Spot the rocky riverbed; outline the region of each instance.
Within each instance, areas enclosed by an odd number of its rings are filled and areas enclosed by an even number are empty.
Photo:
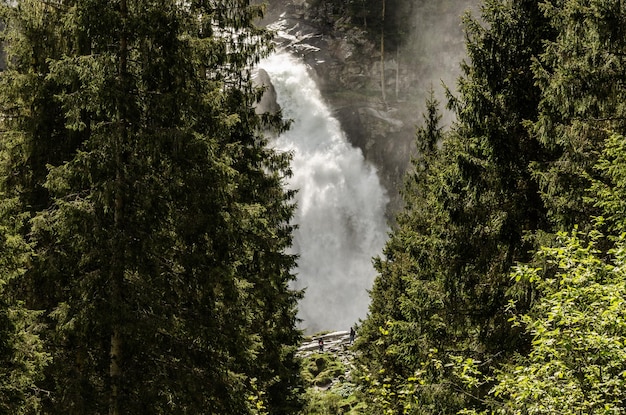
[[[340,383],[351,381],[352,365],[352,361],[353,353],[351,349],[350,334],[347,330],[334,332],[313,336],[309,338],[302,344],[298,350],[298,356],[310,365],[310,371],[316,378],[330,367],[329,362],[338,362],[339,364],[325,376],[313,380],[312,385],[314,388],[326,390]],[[323,340],[323,349],[320,348],[319,340]]]

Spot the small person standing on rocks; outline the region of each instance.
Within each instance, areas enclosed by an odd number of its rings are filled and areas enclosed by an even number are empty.
[[[351,345],[354,341],[356,333],[354,328],[352,326],[350,329],[350,338],[349,342]]]
[[[323,352],[324,350],[324,341],[322,337],[320,337],[318,341],[319,349],[320,352]]]

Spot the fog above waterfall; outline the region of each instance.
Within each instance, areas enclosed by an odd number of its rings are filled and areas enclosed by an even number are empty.
[[[299,256],[295,289],[306,289],[304,298],[299,305],[299,317],[303,320],[301,326],[308,334],[323,330],[346,330],[366,315],[369,302],[368,290],[372,285],[375,274],[371,258],[381,253],[387,236],[387,228],[384,215],[387,198],[374,167],[366,162],[361,151],[350,144],[340,126],[325,103],[305,64],[286,53],[278,53],[261,62],[259,66],[269,74],[285,118],[293,121],[290,130],[280,135],[272,144],[278,150],[293,153],[293,175],[288,184],[289,188],[297,189],[297,209],[294,222],[298,227],[294,234],[294,250]]]
[[[447,101],[444,85],[454,94],[457,86],[457,81],[462,72],[461,63],[466,58],[465,37],[463,33],[462,17],[469,12],[474,17],[479,16],[479,6],[483,2],[479,0],[442,0],[435,2],[424,1],[418,2],[406,1],[403,7],[389,12],[409,15],[410,24],[409,32],[404,35],[402,44],[397,55],[400,66],[406,67],[416,75],[416,84],[412,89],[417,92],[408,99],[418,104],[418,116],[425,107],[425,101],[431,88],[440,104],[440,108],[443,117],[442,125],[449,128],[455,117],[444,105]],[[423,120],[416,115],[415,124],[419,123]]]

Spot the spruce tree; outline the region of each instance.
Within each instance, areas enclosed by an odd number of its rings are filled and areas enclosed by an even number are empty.
[[[16,224],[21,221],[15,217],[8,218],[3,215],[0,225],[0,301],[0,414],[19,414],[38,413],[45,392],[37,387],[37,382],[41,380],[43,369],[48,362],[48,354],[44,351],[42,342],[39,336],[40,328],[38,321],[38,312],[27,308],[13,293],[12,287],[19,284],[32,253],[28,246],[7,219],[12,219]],[[1,212],[6,214],[6,203],[0,203]],[[0,195],[5,194],[0,190]]]
[[[535,75],[542,91],[539,120],[531,126],[533,133],[546,149],[552,153],[551,158],[533,163],[533,171],[540,186],[542,198],[549,209],[551,219],[561,230],[570,230],[575,224],[585,228],[591,225],[590,218],[602,213],[591,204],[585,203],[585,197],[596,198],[594,194],[588,191],[593,180],[599,178],[594,168],[606,140],[613,134],[624,134],[625,124],[623,75],[626,34],[624,27],[625,13],[621,2],[614,0],[596,0],[590,1],[560,0],[542,3],[542,11],[558,35],[547,43],[545,52],[539,56],[534,66]]]
[[[14,414],[39,413],[41,402],[48,395],[48,391],[39,387],[49,356],[42,341],[41,304],[34,304],[32,286],[28,281],[32,278],[31,269],[37,258],[28,239],[29,221],[36,210],[46,206],[46,193],[42,186],[45,176],[45,164],[57,157],[64,143],[52,140],[56,126],[48,121],[58,106],[52,103],[53,92],[47,83],[37,76],[40,68],[45,65],[45,55],[53,53],[58,38],[52,35],[53,22],[36,19],[28,23],[21,21],[22,36],[18,36],[6,27],[5,22],[14,23],[17,18],[12,7],[3,2],[0,7],[0,122],[0,340],[0,413]],[[24,69],[20,75],[6,70],[7,63],[6,48],[9,44],[25,53],[20,60],[11,54],[12,65]]]
[[[18,104],[38,99],[56,108],[42,116],[19,104],[15,111],[34,122],[12,124],[10,133],[41,174],[38,181],[23,185],[27,191],[37,188],[45,195],[40,205],[32,206],[32,227],[27,231],[38,257],[30,272],[32,287],[45,283],[46,292],[36,291],[31,301],[45,307],[51,329],[45,338],[53,358],[42,387],[52,392],[45,404],[46,413],[246,413],[264,411],[283,414],[298,408],[298,379],[294,351],[300,335],[294,328],[296,294],[288,288],[295,259],[284,251],[291,243],[291,195],[282,190],[282,180],[288,172],[288,157],[268,149],[253,105],[259,94],[250,84],[250,70],[269,48],[270,34],[253,26],[262,9],[242,0],[199,2],[124,0],[114,3],[98,0],[47,3],[25,0],[8,9],[7,29],[10,33],[9,86],[2,94]],[[59,22],[51,38],[62,40],[43,53],[41,68],[26,65],[36,44],[27,29],[36,22]],[[66,146],[58,159],[33,158],[34,152],[42,149],[26,140],[63,142]],[[46,84],[52,92],[14,88],[13,81],[31,77]],[[9,163],[6,171],[16,170],[15,164]],[[46,126],[43,134],[34,124]]]
[[[357,358],[360,365],[366,368],[364,376],[368,377],[368,389],[376,390],[369,382],[375,385],[388,384],[399,390],[432,351],[443,342],[445,329],[444,289],[431,252],[437,248],[431,243],[438,243],[438,239],[449,220],[434,197],[441,185],[439,171],[444,168],[446,148],[438,148],[445,136],[439,123],[441,118],[437,102],[431,93],[423,119],[424,125],[417,130],[416,137],[417,154],[412,159],[412,170],[406,177],[404,189],[402,193],[405,203],[404,209],[397,217],[397,228],[392,232],[383,252],[385,257],[375,259],[374,264],[378,273],[372,290],[368,317],[361,325],[355,347],[358,351]],[[376,391],[369,404],[372,414],[390,410],[400,414],[405,409],[402,395],[394,392],[382,405]],[[420,411],[438,410],[431,406],[440,398],[436,392],[424,390],[421,394],[421,406],[413,408]],[[442,404],[451,403],[440,400]]]
[[[528,259],[534,243],[526,237],[538,230],[549,230],[546,212],[529,168],[530,161],[540,161],[550,157],[527,130],[526,123],[537,119],[537,107],[541,90],[535,85],[532,62],[543,50],[545,41],[554,38],[554,32],[535,1],[488,2],[483,7],[483,19],[487,24],[480,26],[476,20],[467,20],[466,27],[469,63],[463,65],[464,75],[458,83],[459,97],[451,97],[450,106],[456,110],[458,121],[452,134],[459,147],[455,163],[458,169],[444,200],[448,207],[453,229],[448,259],[453,259],[446,268],[445,259],[441,264],[448,274],[446,283],[451,307],[463,309],[464,319],[478,329],[479,342],[487,355],[501,355],[520,346],[516,331],[509,331],[505,313],[507,293],[511,285],[508,275],[511,265],[518,261]]]
[[[470,358],[491,364],[482,368],[488,371],[528,345],[521,331],[509,323],[506,310],[513,283],[509,277],[510,267],[517,261],[527,259],[533,244],[525,238],[529,234],[548,225],[544,208],[528,165],[532,160],[543,160],[548,157],[524,125],[529,121],[536,120],[540,91],[534,83],[532,62],[543,50],[544,40],[554,37],[551,29],[535,1],[487,2],[482,6],[482,20],[466,19],[468,62],[462,65],[464,74],[458,85],[459,97],[449,96],[449,106],[457,113],[457,124],[441,137],[440,150],[424,153],[429,167],[427,172],[422,171],[425,161],[414,163],[413,176],[420,177],[404,196],[407,206],[386,248],[372,294],[372,305],[377,304],[380,293],[393,295],[386,301],[400,311],[400,319],[371,307],[360,341],[365,345],[386,345],[381,354],[387,360],[365,355],[365,364],[376,369],[384,366],[385,372],[378,377],[381,383],[389,381],[397,383],[396,391],[411,389],[406,380],[417,375],[421,384],[415,387],[411,413],[453,413],[465,407],[482,407],[481,397],[489,391],[489,383],[464,388],[455,367],[456,358]],[[384,289],[389,269],[395,269],[398,294]],[[438,129],[429,122],[430,127],[419,133],[423,142]],[[406,401],[402,398],[394,410],[407,410]],[[386,319],[385,326],[377,328]]]
[[[625,252],[623,226],[625,220],[623,190],[626,183],[623,135],[612,134],[608,139],[595,169],[599,178],[593,180],[592,193],[596,196],[585,201],[600,210],[604,216],[596,218],[589,232],[582,233],[576,227],[569,232],[559,232],[551,246],[542,246],[536,253],[537,261],[521,264],[513,270],[513,277],[537,288],[538,296],[532,308],[525,313],[515,314],[511,318],[532,336],[532,345],[527,355],[519,355],[496,372],[496,384],[490,392],[488,410],[480,413],[514,414],[527,413],[619,413],[623,411],[624,390],[624,349],[622,345],[626,338],[626,310],[624,306],[624,266]],[[607,234],[600,233],[599,229],[608,230]]]
[[[407,203],[409,218],[432,218],[426,231],[402,219],[387,248],[373,292],[371,313],[363,327],[361,341],[379,352],[362,354],[368,367],[381,370],[374,399],[385,410],[425,413],[482,412],[493,384],[493,373],[502,370],[494,404],[488,408],[498,413],[555,412],[592,412],[620,408],[621,390],[605,386],[603,378],[616,385],[619,366],[596,358],[597,353],[608,356],[615,350],[611,342],[621,335],[613,323],[606,333],[604,318],[580,319],[578,307],[567,307],[572,298],[580,298],[585,307],[595,307],[602,303],[585,296],[616,304],[612,291],[619,290],[622,243],[615,233],[623,229],[623,82],[624,16],[621,1],[537,1],[485,2],[482,26],[473,20],[467,25],[469,62],[459,83],[459,97],[452,97],[449,105],[457,111],[458,124],[444,137],[430,181],[437,184],[417,187],[426,190],[427,202],[416,202],[426,213],[415,214],[415,207]],[[600,239],[592,258],[577,237],[544,249],[555,263],[531,263],[537,243],[550,244],[557,229],[570,230],[576,225],[593,230],[586,238],[597,237],[597,226],[613,235],[608,240]],[[383,293],[389,294],[385,301],[399,311],[400,320],[376,307]],[[517,282],[508,275],[512,265],[519,261],[530,263]],[[578,323],[585,325],[583,331],[564,340],[558,332]],[[508,320],[513,312],[523,314],[530,332]],[[609,266],[600,262],[616,254],[615,276],[605,277]],[[561,286],[553,286],[555,268],[563,269]],[[565,324],[554,331],[548,329],[558,318]],[[622,319],[619,309],[615,316],[605,313],[611,321]],[[392,279],[398,293],[386,289]],[[387,278],[391,269],[397,270],[393,279]],[[607,249],[617,240],[617,251]],[[589,361],[588,367],[571,361]],[[553,380],[562,387],[552,388]]]

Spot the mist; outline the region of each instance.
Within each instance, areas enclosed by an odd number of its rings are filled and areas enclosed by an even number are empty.
[[[299,255],[294,288],[305,290],[305,296],[299,303],[300,326],[308,335],[324,330],[347,330],[361,319],[366,318],[370,300],[368,291],[372,286],[376,273],[372,265],[373,257],[381,256],[387,238],[390,200],[397,200],[403,174],[413,145],[415,126],[421,124],[426,100],[431,89],[440,104],[443,126],[449,128],[454,121],[454,115],[445,109],[446,98],[444,84],[454,93],[466,52],[461,18],[467,10],[477,11],[479,0],[406,1],[388,12],[402,18],[408,31],[399,36],[398,51],[386,55],[388,113],[378,112],[380,117],[398,117],[405,128],[380,138],[352,129],[348,138],[310,75],[328,56],[317,48],[328,44],[322,41],[308,47],[307,41],[323,38],[309,26],[304,25],[301,33],[298,18],[276,26],[290,28],[290,33],[281,33],[287,50],[293,51],[276,54],[259,64],[269,75],[285,118],[293,120],[292,128],[273,142],[276,149],[293,153],[293,176],[287,186],[298,190],[293,252]],[[336,91],[328,89],[329,81],[319,75],[334,73],[321,70],[316,77],[331,95]],[[376,59],[369,55],[370,62],[363,62],[364,66],[376,67]],[[315,68],[309,68],[295,55],[300,55]],[[388,173],[383,186],[379,174],[384,171]],[[370,159],[378,160],[379,171],[370,163]],[[381,145],[370,146],[375,139],[381,139]],[[284,14],[275,10],[274,15],[281,20]],[[289,2],[281,2],[280,7],[288,9]],[[395,66],[400,82],[392,76]],[[398,171],[398,180],[390,172]],[[361,102],[366,108],[373,103]],[[368,75],[377,78],[374,71]],[[387,51],[394,50],[391,44]]]
[[[410,33],[403,35],[397,56],[399,61],[400,67],[407,71],[415,71],[415,83],[409,86],[409,91],[407,99],[419,109],[417,116],[422,114],[429,91],[432,89],[442,111],[442,124],[449,128],[454,120],[454,115],[445,109],[446,100],[445,87],[455,94],[458,79],[461,74],[461,63],[466,58],[465,41],[462,24],[462,18],[468,11],[475,17],[481,3],[477,0],[442,0],[437,2],[427,1],[417,2],[405,1],[402,7],[390,12],[410,16],[408,25]],[[421,117],[416,117],[415,124],[421,123]]]
[[[366,315],[369,299],[368,290],[372,285],[375,274],[371,259],[382,250],[386,239],[387,229],[384,215],[387,197],[373,166],[366,162],[360,150],[350,145],[338,121],[333,117],[306,65],[297,58],[285,53],[273,55],[259,64],[269,75],[285,118],[293,121],[291,128],[272,143],[275,149],[293,154],[292,166],[293,174],[287,186],[298,191],[296,196],[297,208],[293,222],[298,226],[294,234],[293,252],[299,255],[295,288],[305,290],[305,298],[298,303],[302,329],[311,334],[324,330],[347,330]]]

